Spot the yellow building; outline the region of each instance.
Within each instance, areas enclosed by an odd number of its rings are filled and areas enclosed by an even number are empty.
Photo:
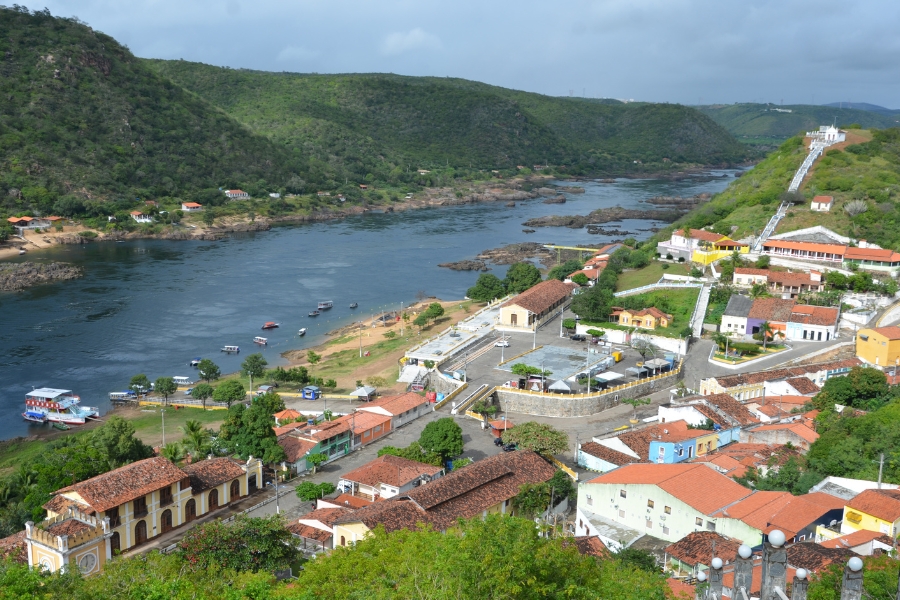
[[[862,530],[878,532],[895,539],[900,531],[900,489],[870,489],[862,492],[849,501],[845,507],[841,527],[841,534],[847,534]]]
[[[555,279],[550,279],[539,283],[531,288],[519,294],[501,306],[499,322],[497,329],[512,331],[532,331],[548,320],[558,315],[561,309],[570,302],[573,289],[580,286],[571,283],[567,284]]]
[[[856,356],[868,364],[880,367],[890,367],[900,365],[900,327],[896,326],[883,327],[858,330],[856,338]]]
[[[669,327],[674,316],[666,313],[654,307],[650,307],[639,310],[631,310],[620,308],[614,308],[611,314],[612,318],[620,324],[651,330],[660,327]]]
[[[387,500],[376,502],[338,519],[334,526],[334,546],[347,545],[362,539],[380,523],[388,532],[403,529],[413,529],[420,523],[429,524],[436,530],[445,532],[454,528],[459,519],[483,518],[492,513],[513,514],[512,500],[519,492],[520,485],[541,483],[549,480],[557,469],[536,453],[529,451],[517,451],[492,456]]]
[[[99,519],[70,507],[62,514],[47,518],[38,525],[30,521],[26,523],[25,538],[28,564],[40,567],[51,572],[76,568],[84,575],[89,575],[99,572],[111,557],[111,553],[108,542],[111,535],[108,519]]]
[[[198,517],[223,507],[255,491],[262,481],[262,463],[252,458],[245,463],[228,458],[212,458],[179,468],[164,457],[155,457],[136,462],[56,491],[52,499],[44,505],[48,517],[41,525],[29,528],[34,535],[26,534],[29,556],[36,555],[28,564],[39,565],[45,558],[56,570],[79,557],[82,549],[74,550],[73,544],[98,543],[106,549],[99,549],[98,567],[114,554],[130,550],[173,529],[189,523]],[[53,545],[51,537],[63,535],[62,531],[71,536],[64,552],[58,543],[57,559],[52,559],[46,548]]]

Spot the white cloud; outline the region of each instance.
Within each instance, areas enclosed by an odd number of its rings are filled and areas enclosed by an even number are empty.
[[[405,33],[399,32],[395,32],[388,35],[381,44],[381,51],[384,56],[394,56],[402,54],[412,50],[421,49],[440,49],[442,46],[440,39],[436,36],[425,31],[417,27]]]
[[[319,51],[315,51],[299,46],[287,46],[282,49],[277,56],[277,60],[283,62],[306,61],[315,58],[319,55]]]

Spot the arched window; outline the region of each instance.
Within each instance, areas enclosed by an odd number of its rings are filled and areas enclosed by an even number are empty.
[[[185,505],[185,523],[193,521],[196,517],[196,502],[192,497]]]
[[[147,526],[145,521],[141,520],[136,524],[135,529],[135,546],[139,545],[147,541],[148,538],[147,533]]]
[[[240,484],[239,480],[235,480],[230,484],[229,498],[229,502],[233,502],[240,497]]]
[[[170,509],[166,509],[161,515],[161,533],[165,533],[173,529],[173,523],[172,512]]]
[[[345,536],[341,536],[340,538],[340,542],[341,546],[346,546],[346,543]]]
[[[208,500],[209,512],[217,508],[218,508],[219,499],[218,494],[218,489],[213,489],[209,494]]]

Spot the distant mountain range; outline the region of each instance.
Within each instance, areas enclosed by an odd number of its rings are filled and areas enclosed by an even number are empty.
[[[821,125],[829,125],[833,123],[839,126],[858,124],[865,129],[873,128],[882,129],[899,126],[900,120],[900,111],[895,114],[885,114],[857,108],[843,108],[831,106],[803,105],[786,105],[739,103],[730,105],[709,105],[696,107],[702,112],[721,125],[739,140],[746,143],[774,147],[789,138],[804,132],[816,129]]]
[[[863,102],[834,102],[823,106],[834,107],[842,109],[852,109],[869,111],[889,116],[900,114],[900,109],[890,109],[880,106]]]

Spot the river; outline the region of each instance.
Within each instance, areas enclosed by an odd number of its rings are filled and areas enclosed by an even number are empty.
[[[217,242],[144,240],[57,247],[27,255],[28,261],[68,261],[85,269],[81,279],[32,288],[23,292],[0,294],[0,349],[0,440],[29,434],[30,425],[22,420],[25,393],[35,387],[70,388],[81,396],[83,404],[109,410],[108,392],[126,389],[131,376],[145,372],[151,381],[160,376],[197,376],[188,363],[192,357],[211,357],[225,373],[236,371],[245,356],[260,350],[272,366],[282,363],[282,351],[321,344],[329,330],[413,300],[419,291],[444,299],[462,298],[479,274],[439,268],[438,263],[473,258],[480,251],[522,241],[575,245],[612,241],[608,237],[588,234],[585,229],[545,228],[525,235],[521,222],[538,216],[581,214],[603,207],[653,208],[643,200],[659,195],[682,196],[721,191],[732,181],[733,171],[715,171],[716,178],[693,177],[681,181],[620,179],[614,184],[584,182],[585,194],[567,194],[566,204],[544,204],[537,198],[507,209],[503,203],[478,204],[390,213],[371,213],[331,222],[276,227],[267,232],[233,235]],[[603,227],[637,232],[637,239],[649,237],[653,221],[612,222]],[[334,308],[313,319],[306,315],[321,300],[334,300]],[[270,344],[261,350],[251,342],[255,335],[266,335]],[[241,355],[223,355],[221,346],[240,345]],[[259,330],[265,321],[276,321],[282,326],[267,333]],[[302,339],[295,334],[301,326],[310,330]],[[492,272],[502,278],[506,267],[494,267]]]

